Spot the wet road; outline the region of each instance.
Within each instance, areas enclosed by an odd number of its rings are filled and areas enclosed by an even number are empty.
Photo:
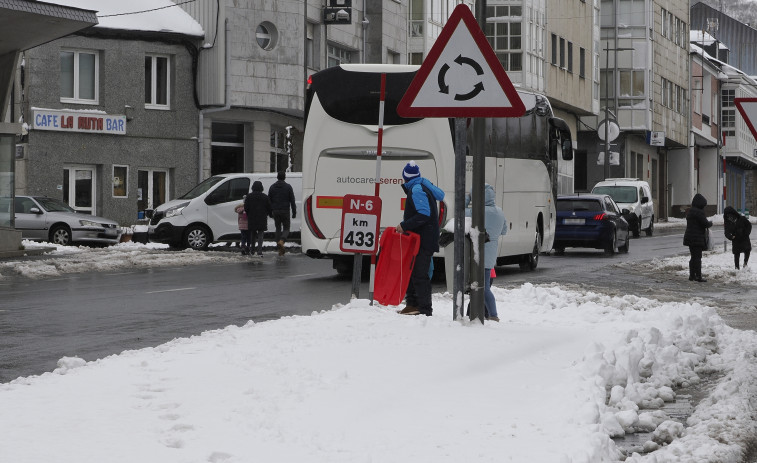
[[[50,279],[30,279],[18,276],[3,280],[0,303],[0,383],[22,376],[34,375],[55,369],[57,360],[64,356],[78,356],[88,361],[127,350],[158,345],[176,338],[197,335],[204,331],[292,315],[309,315],[315,309],[327,309],[337,302],[348,302],[350,297],[350,282],[336,276],[331,267],[331,261],[310,259],[299,254],[282,257],[269,256],[261,263],[243,262],[219,265],[203,265],[76,274]]]

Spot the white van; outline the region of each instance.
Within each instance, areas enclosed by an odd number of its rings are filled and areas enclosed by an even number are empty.
[[[631,213],[629,219],[629,227],[634,237],[639,237],[642,229],[644,230],[647,236],[652,236],[654,229],[654,206],[650,188],[648,182],[633,178],[609,178],[605,180],[598,182],[591,191],[592,194],[607,194],[611,196],[618,206],[622,209],[628,209]]]
[[[235,206],[243,201],[244,196],[250,192],[253,182],[258,180],[262,182],[266,195],[269,187],[277,180],[277,173],[231,173],[212,176],[199,184],[183,196],[160,205],[152,213],[148,230],[149,241],[158,242],[181,248],[206,249],[211,242],[239,241],[240,237]],[[288,172],[286,180],[294,190],[298,213],[296,218],[291,221],[290,236],[299,237],[301,220],[302,173]],[[269,218],[268,233],[272,233],[274,229],[273,219]]]

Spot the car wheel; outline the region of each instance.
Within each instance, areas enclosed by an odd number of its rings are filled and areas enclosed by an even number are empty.
[[[649,227],[645,230],[646,235],[648,236],[652,236],[654,231],[654,216],[651,217],[651,218]]]
[[[72,238],[71,231],[69,227],[65,225],[57,225],[52,228],[49,235],[49,241],[54,244],[66,246],[72,244]]]
[[[617,234],[616,230],[612,230],[611,239],[610,244],[609,242],[605,248],[605,252],[610,255],[614,254],[617,248]]]
[[[541,241],[541,233],[538,231],[535,240],[534,246],[531,253],[524,258],[526,259],[519,263],[520,269],[523,271],[532,271],[536,269],[538,265],[539,257],[539,252]]]
[[[187,248],[198,250],[206,250],[210,241],[210,233],[206,228],[200,225],[192,225],[185,231],[183,244]]]

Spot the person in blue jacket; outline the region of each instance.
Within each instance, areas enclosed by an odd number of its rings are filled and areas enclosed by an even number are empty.
[[[503,210],[496,205],[496,197],[494,187],[487,183],[484,187],[484,206],[485,210],[484,219],[484,225],[489,239],[484,245],[484,258],[483,256],[485,281],[484,292],[484,299],[486,319],[493,321],[499,321],[496,305],[496,300],[491,289],[491,271],[495,267],[497,258],[498,250],[499,236],[507,234],[507,222]],[[472,216],[472,209],[466,208],[466,216]],[[470,196],[466,196],[466,203],[470,202]]]
[[[439,237],[440,233],[437,201],[443,200],[444,192],[427,179],[421,176],[419,166],[413,161],[409,161],[402,172],[404,183],[402,187],[407,196],[402,222],[395,227],[398,234],[410,231],[418,234],[420,238],[420,248],[416,257],[406,295],[406,306],[400,313],[408,315],[432,315],[431,280],[429,276],[430,267],[433,254],[439,250]]]

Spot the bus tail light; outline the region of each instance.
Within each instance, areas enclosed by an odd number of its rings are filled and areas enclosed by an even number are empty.
[[[311,233],[320,239],[325,239],[325,237],[315,223],[313,212],[313,207],[312,203],[313,195],[311,195],[305,200],[304,207],[304,211],[305,221]]]

